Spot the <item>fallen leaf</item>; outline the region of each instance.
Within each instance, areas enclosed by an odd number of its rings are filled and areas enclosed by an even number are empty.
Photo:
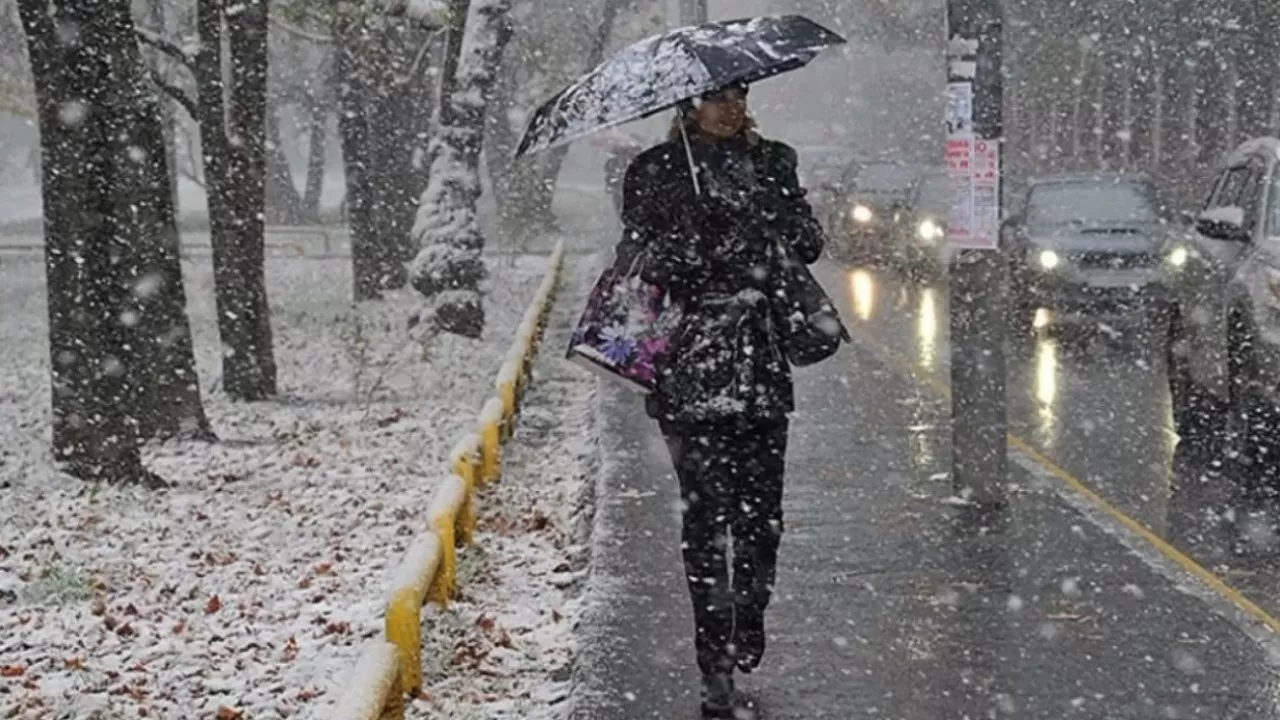
[[[118,627],[115,631],[118,636],[123,637],[131,637],[137,634],[128,622],[126,622]]]
[[[407,415],[402,408],[396,407],[391,414],[380,419],[376,422],[377,428],[385,428],[404,419]]]
[[[298,589],[309,589],[313,581],[311,577],[309,576],[300,580],[298,584]]]
[[[300,690],[296,697],[300,701],[304,702],[312,700],[318,696],[318,692],[310,688],[305,688]]]
[[[299,650],[295,636],[290,636],[285,644],[282,655],[282,660],[285,662],[291,662],[297,657]]]
[[[0,677],[6,677],[10,678],[23,676],[25,674],[26,670],[25,666],[19,665],[4,665],[0,667]]]
[[[332,569],[332,563],[326,562],[319,564],[315,566],[315,573],[318,575],[327,575],[331,573]]]
[[[476,625],[481,629],[487,632],[493,629],[495,625],[495,620],[486,614],[481,614],[476,621]]]
[[[69,670],[82,671],[84,670],[83,660],[79,657],[73,657],[64,659],[64,667]]]
[[[331,635],[335,634],[344,635],[349,634],[350,630],[350,624],[346,621],[334,621],[326,624],[324,631],[326,635]]]
[[[122,611],[124,615],[135,616],[139,614],[139,612],[136,607],[132,604],[128,604]]]
[[[219,596],[215,594],[208,599],[205,608],[205,614],[213,614],[218,612],[222,606]]]
[[[321,463],[318,459],[305,453],[299,452],[292,457],[290,464],[295,467],[314,468],[319,467]]]
[[[526,530],[535,532],[546,529],[550,524],[550,518],[540,510],[534,510],[531,516],[526,518],[525,523]]]
[[[238,710],[225,706],[220,706],[217,711],[216,716],[216,720],[240,720],[243,716],[243,711]]]
[[[496,636],[494,637],[493,642],[496,647],[501,647],[509,649],[513,647],[510,635],[505,629],[499,629]]]

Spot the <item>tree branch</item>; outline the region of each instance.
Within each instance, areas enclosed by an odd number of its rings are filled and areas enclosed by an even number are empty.
[[[289,24],[273,16],[269,18],[270,24],[275,27],[290,35],[319,44],[334,44],[334,38],[305,30]]]
[[[181,89],[168,83],[158,71],[151,69],[151,78],[158,88],[184,108],[190,115],[193,120],[199,120],[199,111],[196,102]]]
[[[175,43],[156,32],[140,27],[136,27],[135,32],[140,42],[152,47],[180,63],[189,69],[193,67],[193,56]]]

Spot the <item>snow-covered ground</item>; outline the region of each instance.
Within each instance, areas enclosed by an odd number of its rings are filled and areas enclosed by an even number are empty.
[[[37,258],[5,258],[0,267],[0,510],[0,717],[43,718],[189,717],[254,718],[323,716],[366,639],[379,636],[388,572],[423,524],[422,515],[453,444],[472,424],[524,309],[546,269],[546,257],[494,260],[487,337],[475,342],[408,331],[407,322],[419,299],[411,291],[356,308],[350,306],[349,260],[272,259],[268,271],[281,397],[255,406],[230,403],[217,387],[219,345],[214,320],[211,270],[205,260],[187,266],[187,286],[206,405],[222,443],[168,445],[148,451],[149,464],[176,486],[163,492],[88,485],[59,475],[50,468],[47,346],[42,265]],[[592,381],[558,363],[554,347],[541,362],[549,384],[536,380],[504,482],[485,493],[479,549],[463,560],[463,597],[424,631],[428,658],[426,695],[411,706],[414,716],[553,717],[570,656],[575,544],[571,519],[590,457],[587,404]]]

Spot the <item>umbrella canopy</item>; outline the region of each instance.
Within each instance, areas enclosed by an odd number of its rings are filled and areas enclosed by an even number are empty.
[[[800,15],[784,15],[725,21],[674,30],[633,44],[585,75],[537,109],[518,148],[517,156],[567,143],[603,129],[648,117],[682,102],[734,84],[754,82],[808,65],[823,49],[846,42],[839,35]]]

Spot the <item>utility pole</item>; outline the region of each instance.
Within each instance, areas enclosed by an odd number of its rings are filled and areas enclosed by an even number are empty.
[[[981,510],[996,510],[1006,505],[1007,435],[1005,362],[1007,265],[999,245],[1002,199],[1003,117],[1002,41],[1003,19],[999,0],[948,0],[948,56],[947,169],[957,193],[948,223],[947,242],[958,249],[950,276],[950,301],[953,456],[953,486],[957,495]]]

